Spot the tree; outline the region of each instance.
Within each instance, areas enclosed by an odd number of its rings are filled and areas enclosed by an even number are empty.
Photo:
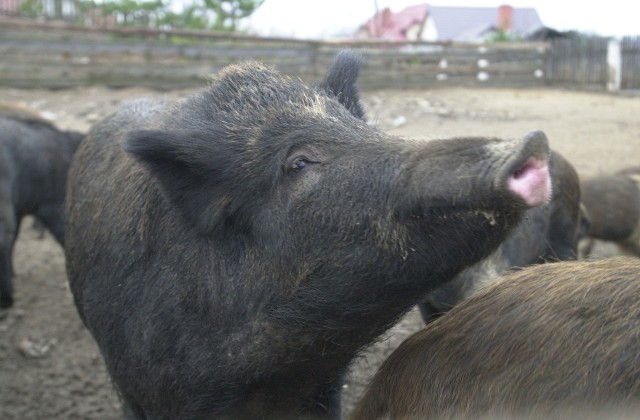
[[[108,20],[124,26],[179,28],[191,29],[236,31],[240,20],[251,15],[265,0],[193,0],[185,5],[183,10],[179,12],[171,10],[171,0],[23,0],[20,7],[21,16],[34,18],[46,16],[47,4],[53,4],[56,19],[61,17],[63,2],[73,3],[75,13],[73,17],[77,22],[88,23],[96,20],[91,18],[97,10],[104,17],[112,17]]]
[[[167,9],[160,21],[160,26],[175,28],[196,29],[209,29],[223,31],[236,31],[240,20],[251,15],[265,0],[194,0],[192,3],[185,5],[184,9],[178,13]]]
[[[485,43],[498,43],[507,42],[522,41],[520,34],[513,34],[506,30],[502,28],[498,28],[490,33],[485,37]]]
[[[164,13],[168,3],[164,0],[106,0],[99,3],[92,3],[102,10],[103,15],[115,15],[119,23],[126,26],[145,26],[143,27],[155,26],[157,22]]]
[[[53,15],[46,17],[51,17],[57,19],[63,19],[63,0],[54,0],[47,2],[40,0],[23,0],[22,2],[18,2],[20,14],[23,16],[33,18],[37,17],[41,17],[45,15],[46,6],[45,2],[49,5],[53,4]]]
[[[158,22],[158,27],[201,30],[208,29],[210,25],[209,20],[206,15],[207,14],[202,13],[202,7],[192,4],[185,7],[183,11],[179,13],[170,10],[166,11],[162,17]]]
[[[20,3],[19,7],[20,15],[26,17],[31,18],[35,18],[40,17],[44,15],[44,5],[38,0],[25,0]]]
[[[205,8],[211,10],[215,13],[215,20],[211,27],[212,29],[221,30],[235,31],[240,19],[250,16],[265,0],[203,0]]]

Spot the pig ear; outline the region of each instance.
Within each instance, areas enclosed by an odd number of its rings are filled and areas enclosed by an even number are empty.
[[[218,173],[224,170],[224,166],[218,166],[214,159],[208,159],[212,155],[202,148],[203,133],[168,132],[157,130],[141,130],[128,133],[123,141],[123,149],[147,167],[158,182],[165,195],[191,225],[203,233],[211,231],[221,220],[229,200],[221,191]]]
[[[351,114],[360,119],[365,120],[364,111],[359,98],[359,92],[356,85],[358,74],[363,60],[361,55],[355,51],[345,50],[338,53],[332,65],[324,77],[318,85],[319,89],[325,92],[330,96],[335,98],[349,110]]]

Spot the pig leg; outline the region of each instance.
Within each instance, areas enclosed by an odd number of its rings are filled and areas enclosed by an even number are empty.
[[[32,224],[31,228],[37,232],[37,238],[39,239],[43,239],[44,235],[45,227],[41,220],[40,220],[36,217],[35,217]]]
[[[36,212],[36,216],[48,230],[49,230],[60,245],[64,246],[64,220],[62,208],[62,205],[41,206]]]
[[[0,207],[0,308],[7,308],[13,305],[13,294],[12,275],[13,271],[11,259],[13,246],[17,233],[17,227],[16,218],[12,207],[8,201],[0,199],[3,204]]]
[[[134,420],[139,419],[146,418],[144,411],[140,407],[135,404],[130,403],[127,399],[123,398],[122,401],[122,412],[124,419],[129,420]]]
[[[580,246],[580,256],[585,259],[590,257],[595,243],[595,240],[591,238],[588,238],[583,240],[581,245]]]
[[[618,243],[619,248],[627,254],[636,256],[640,258],[640,224],[636,228],[634,232],[629,238],[624,241]]]
[[[326,407],[326,414],[323,415],[330,419],[341,419],[341,398],[342,388],[345,381],[343,376],[333,384],[328,385],[323,389],[321,391],[314,402],[314,406]]]

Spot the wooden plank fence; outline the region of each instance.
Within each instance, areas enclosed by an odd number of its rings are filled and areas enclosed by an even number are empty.
[[[443,85],[538,86],[545,84],[543,67],[546,43],[488,45],[416,42],[394,43],[342,41],[318,41],[257,37],[196,31],[161,31],[145,29],[117,28],[112,29],[86,28],[63,24],[52,25],[0,18],[0,84],[22,87],[64,87],[97,83],[112,86],[147,86],[165,88],[199,85],[223,66],[251,58],[276,67],[284,73],[314,82],[326,71],[337,51],[344,48],[358,49],[366,59],[359,80],[362,88],[419,88]]]
[[[547,58],[547,75],[552,84],[565,86],[602,89],[607,85],[608,77],[607,52],[609,40],[604,38],[578,38],[576,39],[560,39],[552,41]]]
[[[621,43],[621,89],[640,89],[640,36],[634,37],[624,37]]]
[[[550,43],[513,43],[473,44],[434,42],[317,41],[282,38],[267,38],[244,35],[198,31],[164,31],[151,29],[82,27],[65,24],[38,23],[0,16],[0,85],[20,87],[40,87],[61,88],[81,85],[100,84],[116,87],[143,86],[165,89],[202,85],[210,76],[229,64],[252,59],[274,66],[284,73],[310,82],[318,80],[327,69],[337,51],[346,48],[358,49],[363,55],[365,62],[358,83],[364,88],[430,88],[440,86],[536,87],[554,85],[591,89],[606,89],[608,77],[606,39],[561,40]],[[621,84],[628,89],[639,89],[638,38],[624,45],[624,71],[634,73]]]

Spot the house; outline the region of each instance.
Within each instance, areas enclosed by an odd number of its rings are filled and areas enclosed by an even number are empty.
[[[355,35],[356,38],[361,39],[406,40],[418,40],[422,38],[422,34],[428,14],[429,8],[427,4],[421,4],[408,7],[399,12],[394,13],[388,8],[381,10],[365,23],[359,27]]]
[[[523,38],[544,26],[535,9],[531,8],[517,8],[506,5],[495,7],[463,7],[431,6],[427,4],[420,4],[403,9],[398,12],[394,12],[387,8],[380,11],[359,27],[354,36],[359,39],[406,40],[476,42],[482,42],[493,35],[503,33],[512,38]]]
[[[19,15],[19,10],[20,2],[19,0],[0,0],[0,15],[15,16]]]
[[[79,8],[83,7],[83,2],[75,0],[36,0],[32,1],[26,0],[0,0],[0,15],[31,17],[34,15],[44,19],[65,20],[72,21],[77,14]],[[84,2],[85,6],[89,5],[89,2]]]

